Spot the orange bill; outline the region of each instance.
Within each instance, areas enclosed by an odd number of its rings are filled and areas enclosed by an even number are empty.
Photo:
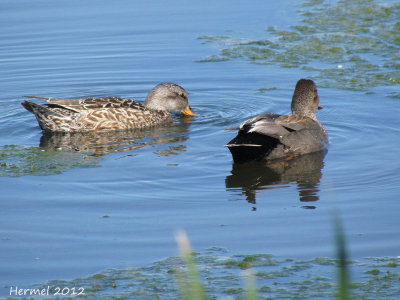
[[[188,106],[183,110],[180,112],[185,115],[194,116],[198,114],[196,114],[191,110],[190,106]]]

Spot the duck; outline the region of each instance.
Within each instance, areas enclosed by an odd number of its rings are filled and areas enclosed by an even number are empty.
[[[317,120],[316,111],[323,108],[319,103],[319,98],[316,85],[314,81],[309,79],[300,79],[296,84],[291,104],[291,114],[283,115],[272,113],[263,113],[243,122],[238,129],[238,134],[229,143],[225,145],[230,150],[234,163],[241,163],[251,161],[265,161],[269,163],[284,159],[288,160],[300,155],[319,151],[326,148],[329,142],[328,135],[325,127]]]
[[[23,107],[35,115],[41,129],[46,132],[77,132],[98,131],[125,130],[148,127],[172,122],[172,117],[171,112],[177,112],[189,116],[197,115],[192,110],[188,102],[188,94],[184,88],[174,83],[165,82],[157,85],[149,92],[143,104],[136,101],[125,98],[117,97],[91,97],[75,99],[64,99],[33,96],[26,96],[24,97],[46,100],[48,104],[41,105],[31,101],[26,100],[21,103]]]

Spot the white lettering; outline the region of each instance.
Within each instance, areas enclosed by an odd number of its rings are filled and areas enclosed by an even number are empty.
[[[18,295],[18,286],[15,287],[15,289],[14,291],[12,285],[10,288],[10,293],[9,294],[11,297],[12,293],[15,293],[15,295]]]
[[[30,289],[29,291],[29,295],[42,295],[41,292],[41,290],[39,289]],[[44,288],[42,291],[45,290]]]
[[[49,295],[50,286],[47,286],[47,290],[46,288],[38,289],[26,289],[18,288],[18,286],[13,287],[11,285],[9,294],[10,296],[15,295],[15,296],[28,295],[28,296],[35,295],[43,295],[41,296]]]

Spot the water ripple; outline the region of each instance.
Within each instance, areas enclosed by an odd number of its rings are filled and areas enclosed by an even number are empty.
[[[200,115],[194,119],[194,123],[203,125],[206,124],[210,125],[211,124],[218,126],[239,126],[244,121],[256,115],[269,111],[273,111],[280,105],[273,100],[269,99],[262,95],[258,96],[246,94],[242,92],[243,93],[208,95],[203,94],[199,96],[203,101],[195,107],[195,111]],[[285,105],[289,108],[288,103],[282,105]]]

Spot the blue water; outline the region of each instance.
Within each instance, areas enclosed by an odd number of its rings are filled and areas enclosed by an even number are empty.
[[[16,155],[31,147],[39,147],[42,137],[43,155],[33,156],[55,163],[62,161],[64,167],[54,172],[50,168],[40,172],[2,172],[0,179],[0,295],[7,295],[10,286],[26,286],[52,279],[83,277],[106,269],[145,265],[177,253],[174,237],[176,229],[185,228],[196,252],[212,246],[226,247],[231,253],[271,253],[284,257],[300,258],[335,255],[333,216],[336,212],[342,218],[351,258],[399,255],[400,167],[398,156],[400,129],[400,100],[385,96],[392,87],[378,86],[370,93],[329,88],[318,88],[322,109],[317,116],[327,129],[330,137],[329,151],[298,166],[289,165],[285,171],[275,174],[261,166],[240,167],[233,165],[230,153],[224,146],[236,133],[224,128],[239,125],[242,121],[262,112],[289,113],[291,95],[297,80],[314,74],[299,68],[282,68],[272,65],[255,65],[244,60],[204,63],[198,61],[219,51],[219,43],[205,44],[197,37],[206,35],[215,36],[234,33],[256,39],[269,26],[286,27],[302,20],[295,10],[302,1],[248,1],[241,3],[226,1],[187,2],[175,0],[167,4],[155,1],[7,1],[0,3],[0,138],[1,154],[7,145],[14,145],[15,161],[24,160]],[[143,100],[152,86],[164,81],[179,83],[189,92],[189,102],[198,116],[188,120],[176,116],[173,125],[143,131],[136,136],[115,136],[102,143],[79,141],[70,149],[81,148],[85,151],[68,150],[68,140],[63,151],[54,149],[51,143],[43,144],[42,133],[34,117],[20,105],[24,95],[70,98],[111,95]],[[114,143],[116,147],[107,146],[95,156],[87,154],[108,143]],[[258,88],[276,88],[261,93]]]

